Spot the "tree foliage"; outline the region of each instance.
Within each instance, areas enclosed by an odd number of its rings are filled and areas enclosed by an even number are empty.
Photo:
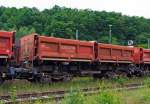
[[[19,38],[27,34],[34,32],[36,32],[42,35],[45,35],[59,37],[75,39],[75,36],[76,30],[79,30],[79,39],[82,40],[89,40],[107,43],[109,39],[109,24],[113,25],[112,26],[112,40],[113,44],[117,44],[126,45],[128,40],[134,40],[134,43],[139,46],[143,46],[146,47],[148,37],[149,39],[150,37],[150,19],[147,19],[143,17],[139,17],[135,16],[131,17],[124,15],[120,13],[101,11],[102,12],[89,10],[88,9],[84,10],[72,9],[63,7],[55,6],[51,9],[46,9],[42,11],[40,11],[36,8],[29,8],[25,7],[23,8],[17,9],[14,7],[12,8],[0,7],[0,29],[5,30],[16,30],[17,32],[17,38]]]

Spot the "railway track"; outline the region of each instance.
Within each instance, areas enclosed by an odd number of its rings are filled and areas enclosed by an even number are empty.
[[[43,100],[54,100],[58,101],[62,99],[68,94],[69,94],[70,90],[61,90],[57,91],[53,91],[45,92],[37,93],[33,93],[21,94],[16,96],[15,103],[13,100],[12,102],[11,95],[1,96],[0,95],[0,100],[6,104],[19,103],[30,101]],[[130,90],[142,88],[145,86],[142,84],[129,84],[122,87],[112,88],[106,87],[108,88],[103,88],[103,90],[114,90],[119,91],[126,90]],[[100,93],[100,87],[89,87],[91,88],[86,88],[78,90],[73,90],[74,92],[78,91],[82,91],[84,93],[82,94],[89,95]]]

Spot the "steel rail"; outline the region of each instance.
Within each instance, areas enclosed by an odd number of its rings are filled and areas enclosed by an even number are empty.
[[[5,104],[9,104],[23,102],[31,101],[42,100],[55,100],[57,101],[62,99],[66,96],[69,96],[70,90],[61,90],[57,91],[52,91],[37,93],[30,93],[22,94],[15,96],[17,97],[14,103],[11,99],[11,95],[1,96],[0,97],[0,101],[4,102]],[[126,85],[118,87],[113,88],[111,87],[106,87],[102,88],[98,87],[93,87],[85,88],[77,90],[72,90],[73,92],[82,91],[83,94],[88,95],[96,94],[100,93],[101,90],[113,90],[117,91],[128,90],[132,90],[146,87],[142,84],[129,84],[127,85]]]

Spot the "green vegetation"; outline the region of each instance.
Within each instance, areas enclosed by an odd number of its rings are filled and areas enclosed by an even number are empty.
[[[96,100],[96,104],[121,104],[121,100],[120,100],[119,96],[115,95],[117,94],[112,91],[101,91],[98,95],[96,98],[95,96]]]
[[[0,100],[0,104],[4,104],[4,102]]]
[[[150,38],[150,19],[148,19],[141,17],[134,16],[132,17],[127,16],[120,13],[101,11],[93,11],[88,9],[84,10],[72,9],[63,7],[55,6],[51,9],[46,9],[42,11],[40,11],[36,8],[29,8],[25,7],[23,8],[17,9],[14,7],[12,8],[0,7],[0,29],[7,30],[15,30],[17,31],[16,36],[17,34],[17,38],[19,38],[27,34],[34,32],[36,32],[40,34],[45,34],[49,36],[52,35],[56,37],[71,38],[75,39],[75,33],[77,28],[79,31],[79,39],[82,40],[95,40],[99,42],[103,42],[107,43],[108,42],[108,38],[109,24],[113,25],[112,26],[112,33],[113,39],[112,37],[113,44],[119,44],[126,45],[128,40],[132,39],[135,43],[138,46],[147,47],[146,42],[147,44],[147,39]]]
[[[129,81],[130,80],[126,77],[116,77],[118,78],[114,78],[113,81],[123,86],[125,83]]]
[[[71,92],[63,99],[62,104],[121,104],[121,100],[120,97],[117,96],[115,91],[110,91],[112,90],[106,91],[105,89],[106,87],[104,82],[102,82],[104,81],[100,82],[100,93],[97,95],[95,97],[95,94],[93,99],[92,97],[92,100],[92,102],[88,100],[89,99],[91,99],[91,98],[90,98],[86,99],[88,98],[80,91],[76,92],[73,92],[71,89]]]
[[[84,104],[150,104],[150,89],[148,88],[142,88],[140,89],[135,90],[123,91],[115,92],[113,91],[103,92],[97,95],[89,96],[87,96],[86,101],[86,103]],[[99,102],[96,101],[98,100]],[[102,103],[99,103],[100,102]]]
[[[150,104],[150,90],[147,86],[146,88],[143,88],[135,90],[131,90],[125,91],[127,90],[121,91],[111,91],[113,90],[106,91],[102,90],[101,93],[100,93],[96,95],[85,96],[82,92],[71,92],[63,99],[61,104]],[[47,101],[41,101],[40,99],[34,102],[31,101],[23,103],[21,104],[58,104],[58,102],[46,100]]]
[[[84,99],[85,101],[84,97],[85,97],[83,93],[82,95],[82,93],[78,91],[79,92],[74,92],[71,90],[68,96],[67,94],[66,96],[62,102],[62,104],[85,104],[84,101],[85,103]]]
[[[124,84],[133,83],[143,83],[141,82],[146,81],[142,78],[133,78],[131,79],[123,82],[122,80],[121,84],[120,82],[117,81],[121,79],[117,79],[114,82],[114,78],[113,80],[95,80],[89,77],[84,77],[80,78],[75,78],[71,81],[66,83],[61,82],[49,84],[37,84],[31,83],[27,81],[21,81],[23,80],[19,81],[18,80],[14,81],[10,81],[6,82],[2,85],[0,87],[0,95],[4,95],[9,94],[14,95],[15,98],[16,93],[18,94],[32,92],[30,93],[35,92],[52,91],[61,90],[59,89],[63,90],[67,90],[71,88],[75,89],[79,89],[87,87],[96,87],[101,86],[101,87],[103,86],[102,83],[107,87],[114,87],[119,86],[121,85],[122,81]]]
[[[121,93],[122,97],[122,99],[124,102],[124,104],[150,104],[150,98],[149,100],[150,96],[150,90],[147,86],[146,88],[142,88],[137,90],[124,91]]]
[[[11,93],[10,91],[11,97],[12,102],[15,102],[17,97],[17,90],[15,89],[18,89],[14,86],[12,89]]]
[[[83,98],[82,96],[82,99],[85,99],[80,103],[83,104],[82,102],[84,102],[84,104],[150,104],[150,88],[146,85],[150,83],[145,83],[145,84],[147,87],[142,88],[134,90],[127,90],[129,91],[125,90],[121,91],[104,90],[103,88],[105,88],[106,84],[104,84],[103,82],[100,84],[102,89],[101,89],[99,94],[90,96],[84,96],[82,93]],[[149,78],[147,78],[143,81],[149,82]],[[81,96],[82,95],[79,95],[75,97],[74,96],[74,100],[76,97],[76,99],[80,96]],[[73,104],[71,103],[64,103],[67,104]],[[70,98],[68,97],[69,100]],[[67,101],[67,98],[65,98],[66,99]]]
[[[144,84],[148,87],[150,88],[150,78],[148,77],[144,79]]]
[[[19,82],[7,82],[3,84],[5,85],[0,86],[0,94],[6,94],[10,93],[12,95],[11,97],[12,99],[11,100],[15,101],[16,99],[16,94],[19,93],[35,92],[48,91],[52,91],[60,89],[67,89],[65,90],[71,89],[70,93],[66,95],[66,97],[62,100],[62,104],[150,104],[150,89],[148,86],[150,82],[149,78],[148,77],[144,78],[133,78],[129,80],[125,78],[122,78],[110,80],[98,80],[94,81],[93,79],[85,77],[86,78],[76,78],[72,81],[67,83],[56,83],[48,85],[48,84],[43,85],[39,84],[32,84],[28,82],[24,81]],[[125,90],[123,91],[105,90],[106,87],[111,87],[115,88],[121,85],[123,85],[131,83],[143,83],[144,81],[145,87],[137,90],[131,90],[127,91]],[[78,92],[74,92],[74,89],[78,89],[90,87],[98,87],[96,86],[100,86],[100,93],[96,95],[89,96],[85,96],[80,90]],[[44,101],[39,99],[39,100],[34,101],[36,102],[31,101],[23,103],[24,104],[57,104],[57,102],[53,101],[49,101],[48,99]],[[0,100],[0,104],[3,104],[2,100],[1,102]]]
[[[34,104],[43,104],[43,102],[39,99],[35,101]]]
[[[96,101],[92,103],[94,104],[121,104],[121,100],[117,95],[115,91],[110,90],[106,90],[106,84],[103,82],[101,82],[100,85],[100,92],[97,96],[96,95],[94,99],[96,99],[93,101]]]

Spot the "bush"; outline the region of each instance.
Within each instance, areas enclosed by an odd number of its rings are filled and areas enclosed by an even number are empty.
[[[148,87],[150,87],[150,78],[145,78],[144,82],[144,86],[145,85]]]
[[[125,85],[123,84],[128,81],[128,78],[126,77],[118,77],[114,79],[113,80],[113,81],[121,85]]]
[[[108,91],[101,91],[97,97],[96,100],[96,104],[121,104],[121,100],[120,99],[114,92]]]
[[[35,101],[34,104],[43,104],[43,102],[39,99]]]
[[[17,96],[17,91],[15,85],[12,89],[11,94],[11,100],[14,102],[16,102]]]
[[[0,104],[4,104],[4,102],[0,100]]]
[[[78,91],[79,92],[73,92],[71,89],[71,93],[70,91],[69,95],[66,96],[62,102],[62,104],[84,104],[84,97],[83,93],[82,93]]]

